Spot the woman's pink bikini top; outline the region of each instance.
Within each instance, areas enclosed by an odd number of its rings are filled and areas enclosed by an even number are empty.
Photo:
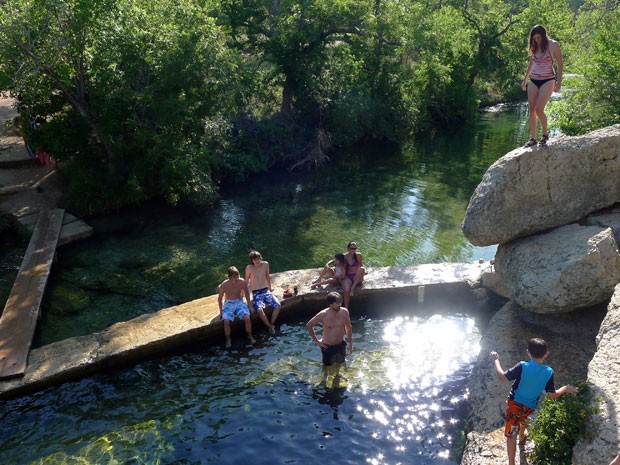
[[[532,55],[533,65],[531,73],[531,77],[535,79],[549,79],[555,77],[555,73],[553,65],[553,58],[551,55],[549,47],[543,54],[540,58],[537,58],[535,54]]]

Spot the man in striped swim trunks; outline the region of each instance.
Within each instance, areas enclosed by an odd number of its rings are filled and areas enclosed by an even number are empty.
[[[263,260],[260,252],[254,250],[249,253],[250,265],[246,266],[245,275],[245,279],[252,291],[253,299],[253,305],[258,313],[261,320],[268,329],[271,334],[275,334],[275,324],[280,312],[281,305],[277,298],[272,294],[272,286],[270,277],[269,262]],[[271,322],[270,322],[265,313],[266,308],[272,308]]]

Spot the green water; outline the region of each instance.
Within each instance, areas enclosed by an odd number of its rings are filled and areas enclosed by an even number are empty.
[[[472,317],[462,314],[407,316],[407,308],[391,309],[404,314],[379,320],[364,316],[352,319],[354,350],[343,373],[348,379],[321,387],[321,354],[308,335],[304,322],[283,325],[281,336],[261,338],[260,344],[250,348],[237,343],[231,352],[214,347],[68,383],[29,396],[0,403],[0,463],[8,465],[164,465],[248,464],[263,465],[297,464],[456,465],[459,446],[462,446],[468,395],[466,384],[479,351],[480,330]]]
[[[468,262],[479,258],[492,259],[496,247],[474,248],[462,235],[460,227],[470,196],[487,168],[498,158],[518,146],[527,135],[525,106],[514,106],[484,112],[476,123],[448,131],[434,131],[402,147],[383,145],[366,146],[336,155],[330,164],[320,169],[290,173],[286,171],[254,176],[236,187],[223,190],[221,203],[211,209],[189,210],[152,203],[101,218],[88,219],[98,232],[96,238],[60,248],[43,305],[43,316],[33,345],[38,346],[69,337],[100,331],[113,323],[214,293],[230,264],[243,269],[248,262],[247,253],[254,248],[260,250],[274,272],[322,266],[335,252],[343,251],[350,240],[357,241],[367,266],[405,265],[438,262]],[[19,264],[19,254],[2,260],[9,273],[2,291],[6,292]]]
[[[468,394],[466,384],[479,351],[478,342],[484,325],[465,308],[444,308],[413,315],[410,308],[385,308],[374,318],[360,310],[353,318],[354,354],[348,358],[347,381],[329,389],[316,384],[320,379],[320,350],[311,342],[303,321],[285,324],[276,338],[259,333],[259,344],[250,348],[237,339],[231,351],[213,347],[71,382],[0,404],[0,463],[21,464],[143,464],[147,465],[367,463],[379,465],[455,465],[463,443]],[[207,210],[186,210],[153,203],[104,218],[89,218],[99,233],[91,240],[61,248],[47,292],[35,345],[100,330],[115,322],[215,292],[229,264],[244,268],[249,249],[257,247],[271,264],[271,272],[319,266],[352,240],[357,241],[367,266],[492,259],[496,248],[474,248],[462,237],[460,226],[469,198],[489,164],[521,143],[527,135],[525,107],[483,113],[477,123],[447,132],[434,132],[404,147],[374,146],[339,154],[328,167],[313,171],[256,176],[236,188],[223,191],[221,204]],[[25,248],[18,240],[1,249],[0,298],[5,299]]]

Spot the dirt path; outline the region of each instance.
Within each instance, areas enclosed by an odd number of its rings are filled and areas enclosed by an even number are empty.
[[[11,213],[18,217],[46,209],[61,206],[63,194],[58,184],[58,177],[55,171],[43,166],[29,156],[22,137],[14,127],[13,120],[17,114],[14,108],[14,100],[0,94],[0,211]]]

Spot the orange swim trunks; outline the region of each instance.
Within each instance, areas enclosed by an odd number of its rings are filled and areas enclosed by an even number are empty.
[[[529,416],[535,411],[531,408],[511,400],[507,400],[506,422],[504,435],[509,438],[512,438],[519,430],[520,424],[526,421]]]

